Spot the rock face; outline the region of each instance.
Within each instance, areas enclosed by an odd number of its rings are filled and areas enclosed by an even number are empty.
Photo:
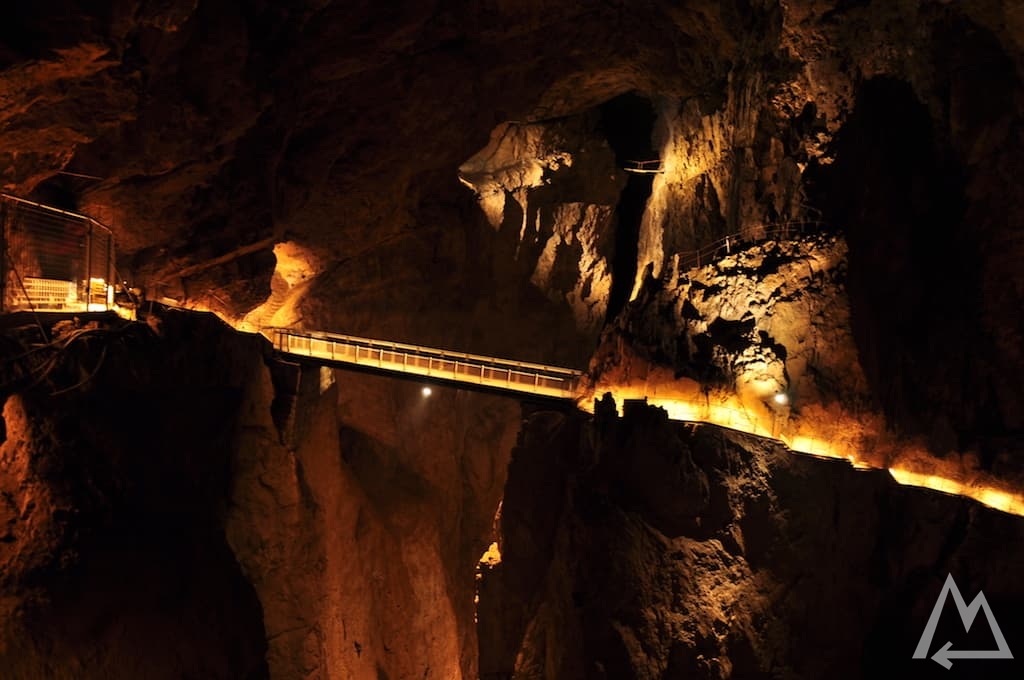
[[[232,8],[214,2],[119,3],[102,13],[62,1],[17,11],[5,28],[0,76],[5,132],[4,187],[86,210],[114,224],[122,255],[120,271],[155,292],[197,302],[237,320],[277,295],[282,322],[580,366],[589,358],[604,313],[622,308],[617,297],[636,297],[646,276],[673,276],[689,252],[725,235],[756,237],[773,225],[820,220],[850,236],[851,316],[870,389],[893,428],[929,438],[932,453],[978,448],[986,470],[1011,474],[1021,419],[1020,321],[1002,312],[1017,308],[1021,194],[1017,186],[1024,15],[1016,2],[892,2],[883,8],[860,2],[688,2],[678,6],[510,2],[461,5],[402,3],[383,15],[370,3],[281,3]],[[652,104],[651,149],[663,162],[637,226],[618,216],[623,178],[606,147],[636,124],[624,119],[602,129],[602,107],[632,91]],[[285,285],[298,252],[310,278],[297,290]],[[878,271],[901,281],[901,294],[890,295]],[[256,324],[273,318],[279,307],[250,317]],[[459,183],[460,169],[485,202]],[[919,413],[921,400],[937,405],[933,412]],[[60,169],[101,179],[55,175]]]
[[[741,242],[721,246],[712,264],[689,268],[659,280],[646,280],[641,296],[621,316],[617,327],[609,327],[592,364],[592,391],[599,395],[606,390],[625,391],[627,398],[665,399],[674,396],[710,403],[720,390],[731,406],[746,412],[755,423],[751,429],[760,432],[759,424],[781,419],[798,426],[799,419],[831,399],[848,399],[849,410],[871,410],[863,404],[871,398],[858,362],[845,294],[847,245],[841,236],[821,234],[802,236],[794,231],[785,239],[781,236],[753,245]],[[642,361],[630,362],[626,347],[634,347]],[[786,398],[783,405],[773,399],[780,394]],[[661,377],[650,375],[655,371],[664,371]]]
[[[649,2],[627,8],[602,3],[401,4],[382,16],[371,3],[280,3],[242,7],[173,1],[117,4],[101,14],[72,2],[20,9],[4,29],[0,75],[5,135],[4,187],[88,211],[114,224],[122,255],[120,273],[152,289],[241,318],[273,295],[289,299],[282,322],[580,366],[587,361],[605,312],[619,313],[618,295],[636,297],[646,276],[673,276],[689,252],[725,235],[758,236],[773,225],[820,220],[850,236],[851,306],[856,341],[873,394],[894,429],[929,438],[932,453],[978,448],[986,470],[1012,473],[1022,409],[1019,318],[1002,312],[1019,307],[1016,265],[1020,255],[1019,128],[1024,15],[1016,2],[986,2],[754,2],[735,5],[699,0],[668,8]],[[633,91],[653,106],[652,150],[663,162],[638,226],[618,218],[623,178],[605,145],[634,124],[621,120],[602,130],[602,106]],[[285,285],[298,252],[310,276],[297,291]],[[902,282],[900,295],[891,295],[878,271]],[[459,183],[460,169],[485,202]],[[272,318],[281,307],[251,317],[256,323]],[[921,400],[937,405],[933,412],[919,413]],[[100,179],[54,174],[60,169]]]
[[[474,616],[475,564],[488,545],[519,420],[515,401],[436,388],[427,400],[416,385],[348,373],[335,385],[332,372],[272,361],[265,340],[236,333],[211,316],[176,312],[161,317],[158,337],[145,324],[120,325],[78,340],[46,384],[9,396],[3,412],[7,435],[0,451],[3,535],[0,544],[0,652],[5,678],[250,678],[475,677],[476,660]],[[51,391],[73,388],[102,361],[101,369],[87,386],[53,398]]]
[[[1003,476],[1012,474],[1020,459],[1019,427],[1024,417],[1020,382],[1014,378],[1022,368],[1019,350],[1022,331],[1020,316],[1002,318],[999,310],[1015,305],[1020,289],[1019,276],[1008,269],[1008,259],[1020,256],[1021,198],[1005,181],[1021,170],[1019,155],[1004,152],[1016,143],[1006,124],[1012,114],[994,101],[995,92],[1020,91],[1012,66],[999,56],[992,37],[979,30],[954,42],[953,61],[986,60],[987,69],[967,67],[979,80],[968,84],[959,70],[953,70],[949,103],[938,111],[921,103],[907,85],[891,79],[875,79],[864,85],[853,114],[836,141],[836,161],[819,188],[831,214],[842,214],[850,249],[849,297],[854,334],[867,378],[890,423],[909,435],[925,435],[933,452],[971,448],[979,452],[981,466]]]
[[[498,260],[529,270],[529,283],[547,294],[552,302],[569,304],[576,327],[593,336],[604,324],[612,283],[611,263],[614,255],[614,209],[625,181],[605,140],[596,132],[593,117],[580,116],[561,123],[524,125],[508,124],[495,128],[490,144],[460,166],[460,179],[475,190],[481,207],[492,227],[501,232],[511,232],[511,238],[503,239],[516,249]],[[507,272],[495,271],[495,280],[517,279]]]
[[[844,465],[793,456],[778,447],[712,426],[690,426],[668,421],[663,411],[645,406],[628,407],[622,419],[604,403],[593,422],[543,411],[531,414],[512,458],[500,525],[501,564],[483,569],[479,610],[481,678],[707,678],[948,676],[949,672],[930,660],[911,658],[948,573],[969,601],[982,590],[1011,649],[1024,635],[1019,609],[1024,596],[1017,574],[1024,563],[1018,543],[1024,523],[962,499],[896,486],[882,472],[857,472]],[[948,604],[930,655],[948,639],[956,650],[996,648],[981,615],[969,636]],[[1018,661],[953,661],[958,677],[1018,677]]]
[[[6,190],[97,216],[115,229],[119,274],[160,297],[214,310],[246,329],[278,323],[592,369],[596,397],[603,388],[755,413],[756,431],[774,436],[782,423],[807,446],[841,440],[857,460],[886,467],[899,460],[1002,495],[1021,492],[1024,409],[1021,141],[1024,10],[1016,0],[781,0],[389,2],[153,0],[104,3],[52,0],[9,7],[0,26],[0,184]],[[538,414],[530,419],[505,493],[506,464],[521,417],[516,402],[441,390],[425,402],[414,386],[366,376],[336,378],[266,363],[262,345],[199,324],[200,347],[169,321],[165,337],[117,352],[88,391],[51,398],[36,389],[8,397],[3,449],[0,658],[14,677],[140,677],[159,667],[170,677],[475,677],[474,571],[504,492],[503,563],[482,581],[480,672],[534,677],[814,677],[885,673],[880,656],[910,639],[948,564],[962,584],[1014,609],[1013,554],[998,560],[991,544],[1020,533],[1011,520],[815,460],[788,461],[766,444],[701,427],[691,434],[641,411],[624,421]],[[822,236],[786,243],[764,241],[772,230],[809,224]],[[694,263],[695,252],[728,236],[725,257]],[[625,160],[656,160],[657,174],[626,177]],[[814,598],[855,616],[823,620]]]
[[[3,612],[0,630],[0,663],[5,677],[14,678],[265,678],[267,641],[257,593],[245,578],[225,538],[223,522],[232,467],[231,443],[252,367],[262,362],[262,350],[255,342],[229,337],[216,319],[201,318],[184,325],[168,321],[163,338],[156,338],[144,324],[96,333],[69,345],[65,361],[37,388],[6,397],[3,414],[7,437],[0,448],[0,493],[4,539],[0,543],[0,600]],[[102,367],[84,390],[73,389],[82,376]]]
[[[506,399],[468,395],[437,387],[427,400],[416,384],[342,373],[337,384],[322,381],[319,368],[302,369],[292,426],[282,443],[265,400],[255,402],[240,425],[229,515],[225,526],[228,540],[262,604],[268,643],[268,664],[272,678],[475,677],[474,566],[487,545],[517,425],[515,402]],[[262,388],[272,394],[269,375]]]

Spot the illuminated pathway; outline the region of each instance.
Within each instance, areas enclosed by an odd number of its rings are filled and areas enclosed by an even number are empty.
[[[1004,512],[1024,516],[1024,497],[1011,489],[977,475],[969,481],[956,481],[970,477],[959,470],[943,475],[937,460],[925,451],[914,451],[897,443],[888,459],[908,462],[886,465],[860,454],[863,432],[819,425],[832,433],[808,431],[806,426],[797,426],[785,419],[759,416],[734,398],[712,402],[694,382],[691,395],[679,390],[681,381],[661,380],[627,388],[605,385],[585,386],[582,371],[413,345],[323,332],[267,327],[261,331],[281,354],[309,359],[321,364],[372,370],[389,374],[435,380],[474,390],[495,390],[575,401],[583,411],[593,412],[593,398],[610,391],[620,409],[626,400],[639,399],[665,410],[672,420],[714,425],[777,441],[795,453],[845,461],[859,469],[887,469],[897,483],[973,498],[981,503]],[[836,435],[842,429],[848,430],[845,436]],[[666,388],[673,396],[664,395]]]
[[[983,471],[965,455],[934,456],[922,446],[891,437],[879,414],[853,414],[820,404],[802,404],[800,417],[792,418],[786,408],[771,411],[758,402],[760,396],[717,395],[713,400],[701,385],[651,366],[642,379],[628,378],[629,385],[610,382],[600,375],[593,384],[578,370],[323,332],[277,328],[259,329],[282,355],[307,358],[328,366],[349,367],[448,383],[468,389],[493,390],[574,402],[582,409],[591,412],[595,398],[609,392],[621,409],[626,400],[638,399],[665,410],[672,420],[715,425],[778,441],[793,452],[847,461],[856,468],[886,469],[897,482],[967,497],[1004,512],[1024,516],[1024,497],[1017,486]],[[0,219],[13,279],[6,282],[4,311],[82,311],[112,308],[113,246],[110,231],[92,218],[0,193]],[[818,224],[811,222],[760,226],[757,234],[733,235],[697,250],[678,254],[678,267],[685,270],[716,260],[752,238],[786,240]],[[84,249],[86,263],[62,279],[51,279],[34,259],[23,256],[30,250],[71,265],[68,253]],[[271,246],[271,239],[245,246],[224,256],[176,272],[182,278],[251,251]],[[658,172],[659,164],[638,162],[633,171]],[[244,322],[225,321],[240,331],[257,330]]]
[[[277,328],[268,328],[261,331],[280,353],[314,359],[321,363],[336,364],[392,373],[412,375],[449,382],[476,389],[493,389],[572,400],[577,394],[582,372],[569,369],[406,344],[314,331],[305,331]]]

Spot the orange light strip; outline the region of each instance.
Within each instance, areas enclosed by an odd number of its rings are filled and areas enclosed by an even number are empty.
[[[715,425],[774,440],[782,444],[795,454],[844,460],[856,469],[886,469],[897,483],[970,498],[986,506],[1009,514],[1024,516],[1024,495],[986,483],[981,478],[969,483],[931,472],[918,472],[898,463],[886,467],[875,464],[856,454],[854,447],[840,440],[812,436],[802,432],[791,436],[784,432],[776,432],[747,410],[740,407],[711,404],[694,400],[647,398],[648,405],[663,408],[671,420]],[[610,392],[621,413],[624,400],[643,399],[636,388],[627,388],[621,391],[602,388],[599,393]],[[593,414],[593,398],[578,400],[580,409]],[[916,468],[929,464],[926,456],[915,459]]]
[[[603,386],[593,392],[611,393],[621,416],[623,403],[627,400],[645,400],[649,405],[664,408],[670,420],[710,424],[777,441],[796,454],[844,460],[856,469],[886,469],[897,483],[970,498],[988,507],[1013,515],[1024,516],[1024,495],[1004,488],[999,488],[979,478],[968,484],[933,472],[914,471],[897,462],[886,467],[875,464],[856,453],[856,447],[840,439],[809,435],[802,431],[791,435],[775,424],[766,424],[767,416],[759,416],[742,406],[737,399],[724,403],[712,403],[707,399],[695,399],[648,397],[647,393],[657,393],[657,380],[648,385],[609,389]],[[593,393],[576,399],[578,407],[589,414],[594,412]],[[225,323],[243,332],[248,331],[245,324],[227,319],[218,314]],[[929,464],[927,455],[916,458],[916,468]]]

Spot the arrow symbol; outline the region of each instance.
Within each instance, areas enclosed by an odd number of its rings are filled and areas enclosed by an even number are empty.
[[[931,657],[935,661],[948,670],[952,665],[951,659],[1012,659],[1013,657],[984,594],[980,592],[969,606],[965,601],[950,573],[941,591],[913,656],[916,660],[926,658],[947,595],[952,596],[965,629],[968,633],[979,611],[984,613],[996,642],[997,650],[950,650],[952,642],[948,642]]]
[[[946,642],[931,658],[948,670],[952,665],[951,659],[999,659],[1006,658],[1013,659],[1012,655],[1008,649],[986,650],[950,650],[952,642]]]

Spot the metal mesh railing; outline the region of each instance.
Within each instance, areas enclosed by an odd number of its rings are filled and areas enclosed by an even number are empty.
[[[92,218],[0,193],[0,221],[3,253],[0,259],[0,284],[2,288],[2,311],[36,310],[55,311],[100,311],[109,309],[112,304],[114,261],[114,242],[110,230]]]

